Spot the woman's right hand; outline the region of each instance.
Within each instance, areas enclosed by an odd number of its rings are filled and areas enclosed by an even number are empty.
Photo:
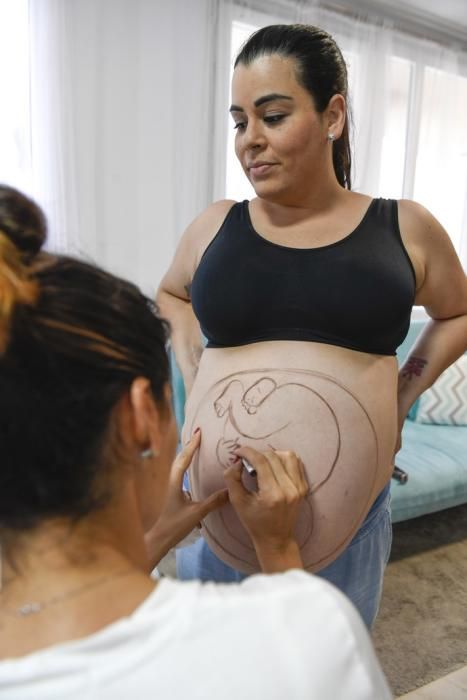
[[[242,483],[242,465],[240,461],[225,471],[225,478],[229,493],[229,499],[243,525],[251,536],[263,572],[282,571],[291,568],[303,568],[303,564],[293,530],[302,501],[309,491],[303,464],[296,454],[290,451],[273,451],[260,452],[250,447],[241,447],[234,451],[239,458],[244,458],[256,469],[258,490],[254,492],[248,491]]]

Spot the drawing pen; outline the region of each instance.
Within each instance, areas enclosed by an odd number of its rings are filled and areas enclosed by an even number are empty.
[[[256,476],[257,472],[251,464],[244,459],[242,457],[241,460],[243,466],[250,476]]]

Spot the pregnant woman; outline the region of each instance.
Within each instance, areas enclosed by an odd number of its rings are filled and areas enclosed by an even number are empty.
[[[201,426],[203,439],[190,471],[190,489],[200,499],[222,487],[224,470],[236,460],[239,445],[262,450],[294,449],[305,465],[310,488],[298,520],[296,533],[306,567],[333,582],[353,600],[369,627],[376,616],[391,539],[389,484],[403,420],[414,400],[465,350],[467,335],[467,280],[446,232],[427,210],[414,202],[377,199],[351,191],[346,67],[339,49],[327,32],[306,25],[276,25],[260,29],[245,43],[235,62],[230,109],[236,131],[236,154],[257,195],[251,202],[220,201],[212,205],[188,227],[159,291],[157,301],[172,327],[172,344],[187,390],[185,435]],[[203,539],[179,553],[179,576],[230,581],[259,570],[253,545],[229,503],[203,522]],[[407,333],[413,304],[423,305],[432,318],[408,361],[424,368],[419,372],[399,372],[394,352]],[[255,477],[245,469],[239,476],[247,495],[256,488]]]

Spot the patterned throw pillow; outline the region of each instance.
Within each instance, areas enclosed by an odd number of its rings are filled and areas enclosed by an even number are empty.
[[[444,371],[432,386],[421,395],[416,405],[416,415],[412,418],[418,423],[449,425],[467,425],[467,355],[463,355],[452,365]]]

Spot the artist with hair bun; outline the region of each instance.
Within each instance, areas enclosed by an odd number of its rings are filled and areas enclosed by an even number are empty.
[[[467,347],[467,281],[449,237],[437,220],[418,203],[374,198],[351,190],[347,70],[341,51],[329,33],[309,25],[272,25],[257,30],[244,44],[235,61],[230,112],[235,130],[235,152],[257,196],[249,202],[218,201],[201,213],[183,235],[172,264],[161,283],[157,299],[163,315],[171,322],[172,344],[187,390],[185,433],[196,423],[203,428],[203,444],[189,471],[191,492],[202,499],[218,488],[240,445],[266,449],[293,449],[305,464],[310,490],[300,510],[295,531],[305,567],[337,585],[355,604],[370,627],[377,613],[392,534],[388,489],[403,422],[412,403]],[[229,503],[204,519],[202,540],[178,552],[179,577],[233,581],[259,570],[251,539]],[[413,305],[423,305],[431,319],[400,373],[395,351],[407,335]],[[246,492],[255,490],[254,478],[244,469],[241,478]]]
[[[257,471],[257,491],[244,495],[235,465],[225,472],[225,487],[202,501],[187,500],[182,489],[183,474],[202,444],[201,430],[195,430],[174,462],[177,434],[171,407],[166,323],[158,317],[157,308],[135,286],[88,263],[64,256],[40,252],[47,234],[43,214],[34,202],[10,187],[0,186],[0,537],[1,551],[0,622],[0,698],[7,700],[49,700],[53,698],[238,700],[305,700],[311,696],[336,700],[387,700],[391,695],[362,622],[346,598],[330,585],[305,573],[293,529],[300,504],[309,489],[300,459],[291,451],[259,451],[246,447],[236,452]],[[209,513],[226,503],[228,497],[251,536],[263,573],[233,587],[150,578],[155,564]]]

